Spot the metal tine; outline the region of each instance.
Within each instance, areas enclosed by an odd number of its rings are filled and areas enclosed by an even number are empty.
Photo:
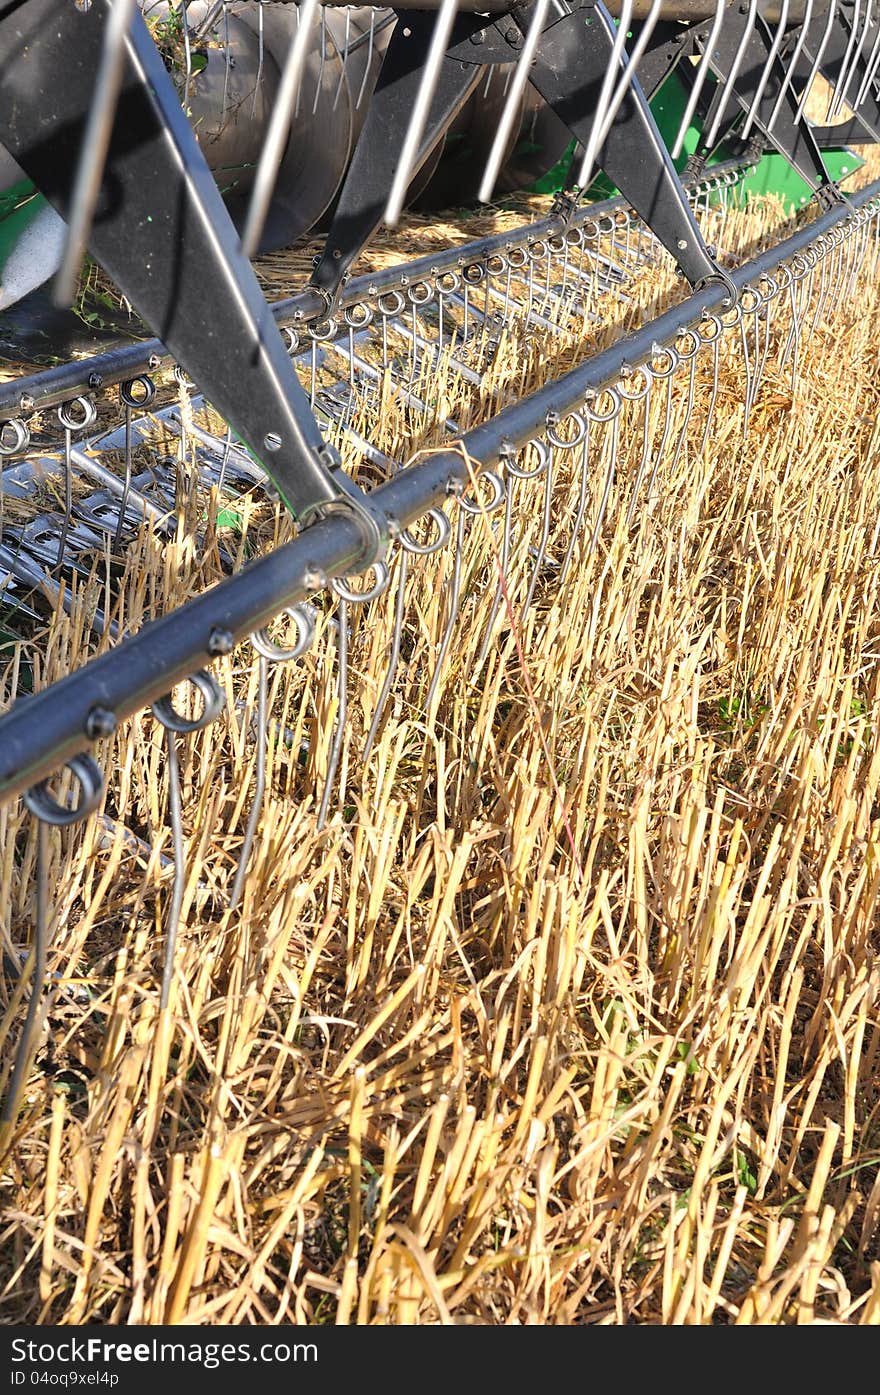
[[[172,834],[172,854],[174,867],[170,902],[166,918],[165,935],[166,941],[159,1001],[160,1012],[168,1007],[171,988],[184,889],[185,869],[185,854],[183,833],[179,766],[175,733],[169,726],[165,728],[169,792],[169,818]]]
[[[108,149],[124,69],[127,36],[136,10],[137,0],[113,0],[105,29],[100,62],[95,81],[95,90],[84,135],[73,189],[67,235],[61,263],[55,279],[53,298],[58,305],[68,306],[72,303],[89,236]]]
[[[125,406],[124,484],[120,502],[119,519],[113,542],[114,549],[118,551],[121,545],[125,519],[126,507],[132,484],[132,408],[130,402],[126,401]]]
[[[799,283],[792,274],[788,284],[790,308],[790,325],[787,339],[779,358],[779,369],[784,368],[791,355],[791,391],[794,396],[797,382],[797,373],[800,351],[800,334],[804,308],[799,291]]]
[[[803,115],[813,85],[818,74],[824,54],[831,36],[837,9],[837,0],[830,0],[830,5],[826,22],[819,45],[813,59],[813,63],[802,93],[795,115],[795,121],[799,122]]]
[[[260,90],[265,58],[265,46],[263,6],[261,3],[258,7],[258,61],[257,72],[255,77],[252,101],[252,119],[256,114],[258,97]]]
[[[345,5],[345,26],[342,49],[340,55],[340,71],[331,109],[335,110],[344,86],[346,65],[349,53],[351,14],[350,6]]]
[[[860,39],[852,60],[850,71],[842,88],[838,112],[847,99],[847,95],[863,51],[869,28],[871,27],[872,11],[872,0],[866,0],[865,19]],[[859,91],[862,89],[860,84]]]
[[[324,73],[326,64],[327,46],[326,7],[322,4],[320,8],[320,59],[312,110],[312,115],[316,114],[320,97]]]
[[[529,587],[520,614],[520,622],[524,623],[525,619],[532,604],[541,569],[545,560],[551,527],[553,498],[552,493],[554,466],[554,452],[551,448],[548,452],[547,466],[545,472],[545,486],[541,536],[535,557]]]
[[[198,40],[208,33],[217,17],[221,11],[227,12],[228,6],[228,0],[214,0],[214,3],[209,6],[203,17],[192,26],[191,32],[193,37]]]
[[[412,355],[414,371],[417,358],[417,349],[430,356],[435,366],[443,354],[443,345],[426,338],[415,329],[406,326],[401,319],[392,322],[392,327],[411,343],[414,351]],[[480,386],[482,382],[481,375],[451,355],[448,359],[449,366],[456,375],[475,386]]]
[[[710,68],[714,48],[722,26],[726,0],[716,0],[715,14],[693,82],[689,96],[671,152],[673,160],[677,159],[682,150],[684,140],[696,110],[697,104]]]
[[[616,477],[619,446],[619,430],[622,401],[613,389],[608,389],[609,394],[614,394],[616,401],[615,409],[610,417],[611,425],[611,434],[609,450],[609,461],[604,482],[602,494],[588,549],[588,555],[592,555],[596,550],[613,484]],[[610,419],[604,414],[597,419],[604,422]],[[585,407],[585,412],[588,416],[591,411],[589,403]]]
[[[61,568],[63,564],[67,535],[72,514],[72,474],[71,463],[72,441],[72,431],[70,425],[65,422],[64,429],[64,515],[62,527],[59,534],[56,560],[55,565],[56,570]]]
[[[643,407],[642,442],[640,458],[626,516],[626,528],[631,527],[635,512],[642,481],[647,468],[651,439],[651,407],[654,379],[646,365],[641,365],[641,371],[646,375],[646,388],[642,397]]]
[[[604,137],[603,129],[610,112],[614,86],[621,64],[632,14],[633,0],[623,0],[617,31],[608,65],[599,94],[593,122],[578,176],[578,186],[583,189],[591,182],[597,157]]]
[[[669,468],[671,476],[674,472],[686,441],[687,432],[693,411],[695,400],[695,385],[696,359],[700,344],[696,344],[694,353],[689,356],[687,394],[683,419]]]
[[[750,419],[752,396],[752,366],[748,348],[748,341],[744,313],[739,319],[738,325],[740,336],[740,342],[746,377],[746,389],[744,397],[743,441],[747,441]]]
[[[778,295],[776,292],[764,305],[756,307],[755,318],[756,340],[756,350],[758,339],[758,332],[762,321],[764,326],[763,347],[759,360],[756,360],[756,367],[753,390],[752,403],[753,407],[757,398],[757,394],[763,381],[769,354],[771,324]]]
[[[803,20],[798,38],[773,108],[766,126],[767,136],[771,134],[780,113],[782,105],[792,81],[807,36],[812,15],[814,0],[805,0],[805,7]]]
[[[25,1076],[33,1049],[38,1028],[39,1009],[47,979],[49,937],[48,914],[48,875],[49,841],[47,824],[38,816],[35,884],[35,914],[33,948],[32,986],[25,1019],[3,1105],[0,1111],[0,1125],[8,1126],[13,1123],[25,1082]]]
[[[712,385],[706,415],[706,419],[700,445],[697,455],[697,459],[702,458],[706,449],[714,416],[719,387],[720,345],[722,334],[721,321],[713,317],[713,321],[716,325],[716,333],[714,338],[711,342],[712,354]]]
[[[864,76],[853,103],[853,109],[857,111],[864,100],[873,81],[875,72],[880,59],[880,18],[875,25],[877,31],[866,64]]]
[[[560,569],[558,581],[560,586],[564,583],[572,563],[575,549],[582,527],[589,495],[589,465],[591,420],[584,414],[584,437],[581,447],[580,477],[579,498],[568,546]]]
[[[789,0],[782,0],[778,22],[764,66],[753,96],[752,101],[740,134],[743,140],[748,138],[756,117],[780,47],[783,39],[788,16]]]
[[[544,26],[550,0],[536,0],[536,2],[520,56],[508,90],[504,107],[478,191],[478,199],[482,202],[487,202],[491,199],[511,133],[519,111],[520,99],[527,83],[530,70]]]
[[[652,351],[652,360],[665,352],[670,358],[670,367],[659,371],[653,367],[653,362],[647,366],[654,377],[660,377],[664,380],[666,389],[663,426],[659,445],[655,453],[653,466],[647,488],[647,504],[649,513],[653,511],[655,500],[654,490],[660,464],[664,456],[671,428],[673,393],[673,384],[680,362],[677,352],[665,346],[655,345]]]
[[[367,37],[368,47],[368,52],[361,85],[354,104],[355,110],[359,110],[367,85],[372,65],[372,57],[375,38],[375,8],[371,7],[369,28]],[[393,13],[385,23],[394,23]]]
[[[251,259],[258,248],[288,136],[294,111],[298,103],[302,75],[307,55],[313,20],[318,6],[318,0],[303,0],[297,10],[298,18],[297,29],[288,50],[262,152],[258,163],[242,239],[242,251]]]
[[[637,67],[660,16],[664,0],[652,0],[652,5],[644,21],[636,43],[628,57],[619,83],[610,103],[602,125],[598,140],[597,150],[601,148],[608,135],[617,112],[637,73]]]
[[[375,741],[399,663],[405,603],[405,589],[408,576],[409,558],[406,550],[403,546],[400,550],[400,555],[391,648],[387,669],[373,715],[362,753],[362,763],[366,765]]]
[[[229,913],[235,912],[243,892],[249,862],[266,788],[266,760],[268,729],[268,660],[264,654],[258,654],[258,684],[255,739],[256,755],[256,775],[254,795],[229,901]]]
[[[732,92],[740,72],[757,13],[757,0],[749,0],[748,12],[742,34],[731,67],[727,82],[728,88]],[[704,145],[711,148],[716,138],[720,124],[725,114],[726,103],[720,102],[709,130],[704,137]]]
[[[377,383],[381,382],[383,374],[366,360],[356,354],[351,354],[348,348],[338,341],[327,345],[367,378]],[[394,387],[404,401],[423,416],[431,415],[427,404],[398,380],[393,378]],[[450,430],[458,430],[457,425],[449,419],[446,423]]]
[[[321,831],[326,823],[330,799],[340,757],[347,713],[348,667],[348,601],[342,596],[338,596],[338,624],[336,628],[338,661],[337,676],[337,708],[335,726],[329,754],[327,771],[316,823],[317,830]]]
[[[223,10],[224,45],[224,81],[221,112],[221,123],[225,123],[228,106],[228,88],[231,65],[229,53],[229,22],[228,7],[224,5]],[[186,77],[189,82],[189,70]]]
[[[464,533],[467,514],[460,501],[456,525],[450,598],[446,623],[438,651],[437,658],[425,702],[425,717],[430,721],[435,697],[437,693],[445,661],[458,615],[460,600],[461,574]]]
[[[400,217],[419,153],[427,120],[458,7],[458,0],[442,0],[435,22],[430,46],[420,83],[418,97],[412,112],[385,211],[385,222],[395,228]]]
[[[853,60],[861,14],[861,0],[854,0],[854,6],[850,34],[842,63],[827,111],[827,120],[831,121],[838,115],[842,104],[844,91],[848,84],[851,64]]]
[[[512,534],[513,483],[509,474],[505,481],[505,506],[502,527],[501,545],[498,558],[499,574],[496,584],[493,600],[476,664],[476,673],[481,670],[485,662],[493,636],[496,620],[503,601],[504,583],[509,563]]]

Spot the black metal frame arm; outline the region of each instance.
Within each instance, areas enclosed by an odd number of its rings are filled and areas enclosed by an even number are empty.
[[[130,302],[266,469],[293,515],[302,523],[329,506],[350,504],[359,510],[358,495],[324,441],[286,352],[277,327],[169,77],[142,17],[135,11],[128,38],[121,86],[87,246]],[[87,10],[53,0],[0,0],[0,140],[62,216],[68,217],[110,10],[109,0],[94,0]]]

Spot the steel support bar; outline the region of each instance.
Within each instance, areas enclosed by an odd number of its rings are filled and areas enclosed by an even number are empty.
[[[24,791],[89,747],[89,715],[96,707],[109,711],[118,722],[134,714],[212,660],[212,633],[221,627],[241,641],[284,608],[306,598],[328,578],[352,571],[362,550],[362,538],[353,519],[336,514],[318,522],[293,541],[247,566],[238,574],[166,616],[148,623],[140,632],[39,693],[20,699],[0,722],[0,803]],[[482,468],[490,467],[507,448],[520,446],[545,429],[549,414],[563,415],[580,406],[588,393],[600,391],[618,380],[624,365],[635,365],[650,358],[655,344],[670,344],[677,334],[698,322],[705,312],[722,308],[726,289],[713,283],[527,398],[507,408],[463,437],[464,452],[450,451],[427,456],[377,488],[369,495],[372,506],[398,527],[406,527],[468,482],[465,455]],[[852,196],[851,206],[837,205],[731,274],[739,291],[880,197],[880,179]]]

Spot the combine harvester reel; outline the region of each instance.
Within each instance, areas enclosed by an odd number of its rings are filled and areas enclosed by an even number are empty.
[[[741,334],[783,288],[796,326],[817,279],[847,274],[877,226],[879,187],[846,195],[839,183],[861,163],[847,146],[874,143],[880,131],[880,15],[868,0],[752,0],[728,5],[622,0],[619,4],[448,0],[393,9],[276,3],[135,4],[135,0],[0,0],[0,304],[16,324],[30,305],[71,304],[86,254],[104,270],[150,334],[0,382],[2,498],[18,501],[0,536],[4,630],[25,637],[74,597],[78,584],[105,558],[109,597],[129,545],[146,526],[161,544],[175,525],[174,469],[135,470],[134,453],[149,437],[147,414],[188,439],[203,487],[234,503],[237,489],[276,493],[296,524],[295,538],[228,574],[218,585],[124,637],[100,607],[89,620],[104,651],[38,692],[20,694],[0,721],[0,803],[22,797],[41,826],[74,824],[100,807],[104,778],[90,748],[148,705],[167,732],[170,763],[177,739],[217,717],[224,699],[210,664],[253,637],[265,703],[265,665],[302,654],[314,630],[310,598],[327,590],[336,606],[339,702],[316,814],[319,828],[329,815],[346,707],[348,613],[386,588],[395,554],[404,567],[447,543],[460,551],[462,530],[473,511],[471,468],[482,473],[487,510],[506,505],[501,551],[513,545],[510,485],[528,476],[547,480],[552,452],[615,429],[622,403],[717,350],[720,337]],[[536,188],[555,195],[548,213],[524,226],[363,274],[358,265],[382,225],[397,225],[405,208],[435,209]],[[418,424],[433,416],[420,383],[442,359],[474,403],[469,425],[446,420],[445,446],[407,462],[389,456],[354,416],[390,386]],[[752,189],[780,192],[789,209],[815,205],[782,241],[739,267],[705,240],[698,214]],[[527,398],[480,396],[494,345],[510,319],[551,343],[575,324],[579,359]],[[627,300],[629,281],[645,258],[663,258],[686,282],[673,306],[596,352],[587,332],[598,303]],[[287,246],[308,233],[320,246],[307,286],[268,305],[251,260]],[[157,406],[157,379],[169,364],[226,426],[219,433],[185,420],[173,393]],[[48,477],[59,484],[64,505],[22,524],[27,502]],[[300,640],[283,653],[269,643],[263,628],[284,611],[295,618]],[[456,582],[426,706],[431,711],[461,601]],[[181,718],[168,694],[189,678],[205,699],[199,719]],[[171,983],[182,868],[175,866],[162,1001]],[[583,531],[591,458],[584,446],[582,501],[559,572],[569,567]],[[118,384],[120,422],[97,433],[95,399]],[[257,797],[230,896],[238,902],[259,814]],[[829,119],[817,125],[806,114],[820,77],[831,93]],[[79,792],[74,805],[54,795],[48,781],[66,765]],[[397,643],[366,742],[368,755],[393,683]],[[36,927],[33,1004],[43,990],[46,948]],[[7,1098],[11,1118],[28,1055],[28,1028]],[[57,419],[56,452],[29,441]],[[598,488],[598,529],[610,490],[610,474]],[[348,578],[373,573],[374,585],[359,592]],[[427,518],[433,542],[411,531]],[[343,469],[341,443],[360,466]],[[123,452],[123,471],[101,458]]]

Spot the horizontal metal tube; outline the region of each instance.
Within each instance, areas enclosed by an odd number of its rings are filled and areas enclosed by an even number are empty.
[[[89,712],[97,706],[111,711],[119,721],[135,713],[211,660],[210,631],[221,626],[239,641],[323,584],[326,577],[347,574],[362,553],[362,536],[354,519],[338,512],[308,528],[299,538],[253,563],[200,597],[145,625],[138,633],[40,693],[19,700],[0,722],[0,802],[32,786],[89,746],[86,729]],[[726,291],[719,283],[704,288],[596,356],[464,436],[464,450],[426,456],[371,492],[371,504],[399,527],[405,527],[468,482],[464,454],[486,469],[507,445],[520,446],[545,428],[549,413],[563,415],[582,404],[587,393],[615,383],[624,364],[636,365],[648,358],[655,343],[669,343],[681,331],[698,322],[704,311],[720,308]],[[732,274],[738,289],[770,271],[849,216],[851,208],[839,204]],[[852,196],[851,206],[858,209],[880,196],[880,179]]]

